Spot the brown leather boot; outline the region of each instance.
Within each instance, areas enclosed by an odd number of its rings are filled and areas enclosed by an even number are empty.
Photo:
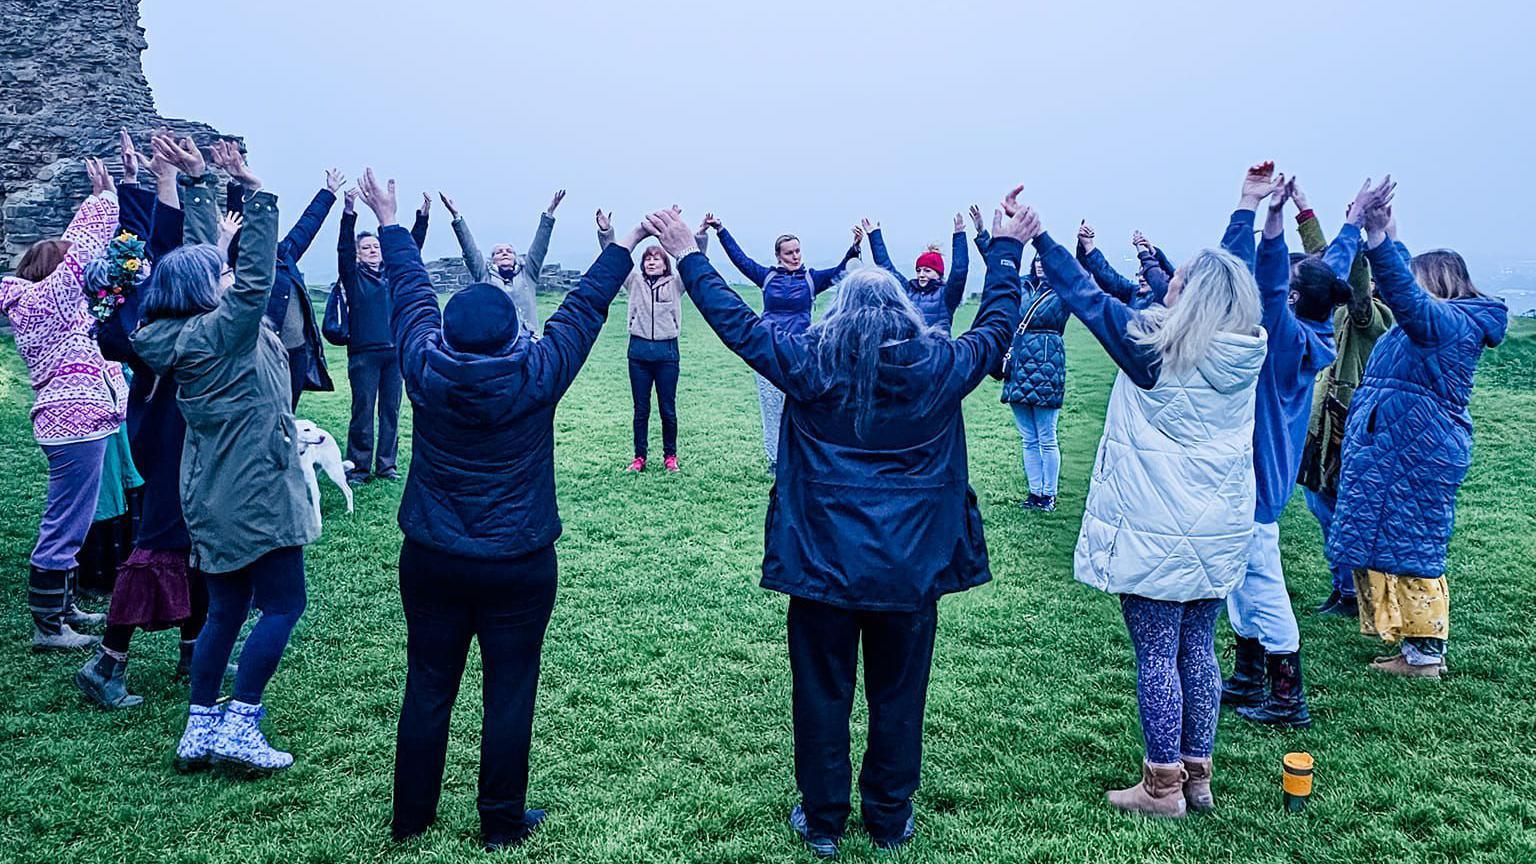
[[[1188,809],[1203,812],[1213,810],[1214,804],[1211,790],[1212,758],[1198,759],[1185,756],[1182,760],[1187,779],[1183,783],[1183,793]]]
[[[1159,764],[1143,762],[1143,781],[1127,789],[1107,791],[1107,797],[1112,806],[1125,811],[1160,817],[1181,818],[1186,815],[1186,803],[1182,787],[1186,776],[1183,763]]]

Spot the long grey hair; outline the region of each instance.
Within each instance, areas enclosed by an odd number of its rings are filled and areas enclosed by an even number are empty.
[[[807,330],[808,346],[818,372],[829,380],[847,381],[843,404],[853,412],[855,433],[862,436],[868,433],[873,416],[881,347],[909,340],[932,337],[938,332],[927,325],[900,282],[889,271],[879,267],[866,267],[851,272],[839,281],[834,301],[823,317]]]
[[[1253,334],[1261,319],[1262,307],[1255,279],[1243,262],[1224,250],[1204,249],[1194,255],[1179,271],[1183,278],[1182,289],[1171,307],[1155,306],[1140,313],[1130,324],[1127,332],[1137,343],[1155,350],[1161,358],[1163,366],[1176,374],[1193,370],[1205,357],[1219,332]]]

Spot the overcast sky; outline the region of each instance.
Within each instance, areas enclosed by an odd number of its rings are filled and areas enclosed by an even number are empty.
[[[770,261],[773,235],[797,232],[812,263],[835,261],[861,215],[882,222],[898,263],[909,264],[924,243],[947,241],[954,213],[975,201],[990,212],[1004,190],[1017,181],[1061,240],[1087,217],[1114,261],[1126,260],[1130,230],[1141,229],[1178,259],[1218,241],[1245,165],[1269,157],[1299,177],[1330,233],[1362,179],[1390,171],[1397,180],[1402,237],[1414,250],[1446,245],[1464,252],[1478,271],[1536,257],[1531,214],[1536,15],[1524,2],[1400,3],[1006,2],[543,3],[270,0],[235,4],[150,0],[142,5],[150,48],[143,59],[162,114],[203,120],[246,139],[254,168],[293,218],[334,165],[355,177],[366,164],[399,181],[403,210],[440,188],[456,199],[484,248],[505,239],[524,249],[553,190],[566,187],[549,260],[584,269],[596,253],[591,212],[602,205],[627,227],[644,211],[678,202],[692,221],[713,209],[758,260]],[[313,282],[334,277],[335,214],[302,265]],[[428,255],[457,254],[446,214],[437,204]]]

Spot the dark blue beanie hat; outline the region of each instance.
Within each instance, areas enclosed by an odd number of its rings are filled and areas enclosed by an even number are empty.
[[[443,311],[443,337],[449,348],[462,353],[491,354],[509,345],[519,333],[519,321],[517,311],[510,294],[499,286],[476,282],[453,294],[445,305]]]

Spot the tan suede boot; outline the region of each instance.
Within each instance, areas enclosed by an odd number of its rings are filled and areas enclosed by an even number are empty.
[[[1160,817],[1181,818],[1186,815],[1186,802],[1181,788],[1186,777],[1182,763],[1160,764],[1144,762],[1142,781],[1129,789],[1107,792],[1107,797],[1112,806],[1125,811]]]
[[[1199,811],[1210,811],[1215,807],[1211,790],[1212,758],[1198,759],[1187,757],[1182,757],[1186,778],[1183,784],[1183,793],[1188,809]]]

